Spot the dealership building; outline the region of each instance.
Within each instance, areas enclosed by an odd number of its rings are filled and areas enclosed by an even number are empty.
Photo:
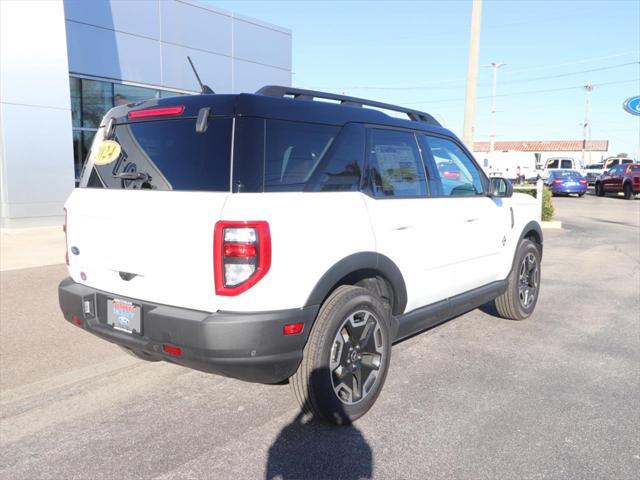
[[[42,1],[0,1],[0,224],[4,229],[61,224],[64,201],[76,184],[91,140],[103,114],[111,107],[135,101],[196,93],[200,89],[186,57],[191,56],[203,81],[218,93],[253,92],[265,84],[291,85],[291,32],[283,28],[221,10],[206,3],[193,0],[46,0]]]

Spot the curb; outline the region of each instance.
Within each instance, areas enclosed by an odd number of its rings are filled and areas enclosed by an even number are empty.
[[[562,229],[562,222],[560,221],[542,221],[541,224],[542,229]]]

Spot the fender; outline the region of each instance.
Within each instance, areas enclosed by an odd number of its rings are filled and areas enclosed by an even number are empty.
[[[339,282],[355,272],[365,270],[371,271],[372,276],[381,275],[388,280],[394,296],[393,315],[399,315],[404,312],[407,302],[407,294],[405,282],[399,269],[392,260],[381,254],[374,252],[360,252],[345,257],[330,268],[320,279],[307,299],[305,306],[320,305]]]
[[[522,231],[518,241],[518,244],[529,234],[534,231],[540,241],[540,254],[542,258],[543,244],[543,236],[541,227],[538,221],[531,221],[526,224]]]

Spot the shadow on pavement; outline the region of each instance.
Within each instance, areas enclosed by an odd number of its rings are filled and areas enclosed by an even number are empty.
[[[362,434],[353,424],[338,426],[311,417],[311,415],[300,412],[292,422],[283,428],[269,450],[265,476],[266,480],[315,479],[338,479],[351,480],[371,478],[373,469],[372,458],[372,450]],[[314,376],[320,374],[316,369]],[[328,376],[328,371],[324,370],[324,374]]]

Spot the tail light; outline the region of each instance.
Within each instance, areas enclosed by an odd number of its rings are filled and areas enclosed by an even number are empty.
[[[249,221],[245,222],[229,221],[220,221],[215,224],[214,235],[214,270],[215,290],[217,295],[230,296],[235,296],[249,289],[265,276],[269,270],[271,261],[271,241],[268,223],[264,221]]]
[[[556,185],[559,185],[563,183],[563,181],[559,179],[556,179],[555,181],[554,179],[552,183]]]
[[[578,181],[582,184],[587,184],[587,179],[583,179],[585,178],[581,179]]]
[[[67,210],[65,207],[64,212],[64,216],[63,231],[65,234],[65,262],[68,267],[70,265],[68,251],[68,245],[67,224]]]

